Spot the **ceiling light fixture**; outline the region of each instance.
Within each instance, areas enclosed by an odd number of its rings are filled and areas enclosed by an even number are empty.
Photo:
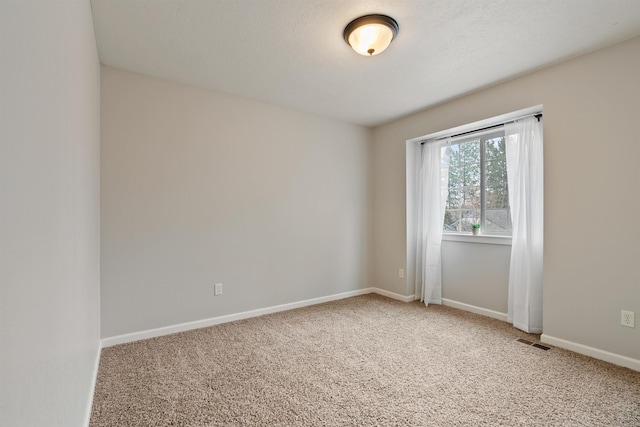
[[[371,56],[376,55],[382,52],[386,49],[397,34],[399,29],[398,23],[392,18],[385,15],[374,14],[360,17],[352,21],[345,27],[343,35],[345,41],[358,53],[365,56]]]

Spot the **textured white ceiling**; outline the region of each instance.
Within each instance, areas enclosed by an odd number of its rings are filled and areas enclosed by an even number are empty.
[[[91,0],[99,55],[103,64],[152,76],[368,126],[380,124],[526,72],[640,35],[640,0],[367,0],[359,1],[337,0]],[[394,17],[400,25],[399,35],[384,53],[373,57],[364,57],[353,52],[342,38],[343,29],[353,18],[370,13],[382,13]]]

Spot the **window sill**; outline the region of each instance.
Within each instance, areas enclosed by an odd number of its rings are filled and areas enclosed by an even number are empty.
[[[457,233],[443,233],[442,241],[450,241],[470,243],[490,244],[503,245],[511,245],[512,241],[511,236],[483,235],[483,234],[475,236],[471,234]]]

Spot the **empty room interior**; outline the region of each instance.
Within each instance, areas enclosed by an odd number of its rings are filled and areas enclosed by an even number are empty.
[[[640,313],[640,227],[633,224],[640,209],[640,143],[640,0],[491,1],[193,0],[0,0],[0,426],[220,425],[640,425],[640,329],[633,316]],[[380,31],[368,42],[367,24]]]

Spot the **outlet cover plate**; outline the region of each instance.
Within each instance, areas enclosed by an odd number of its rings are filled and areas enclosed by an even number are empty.
[[[625,310],[621,310],[621,325],[624,326],[633,328],[635,327],[634,322],[634,312]]]

